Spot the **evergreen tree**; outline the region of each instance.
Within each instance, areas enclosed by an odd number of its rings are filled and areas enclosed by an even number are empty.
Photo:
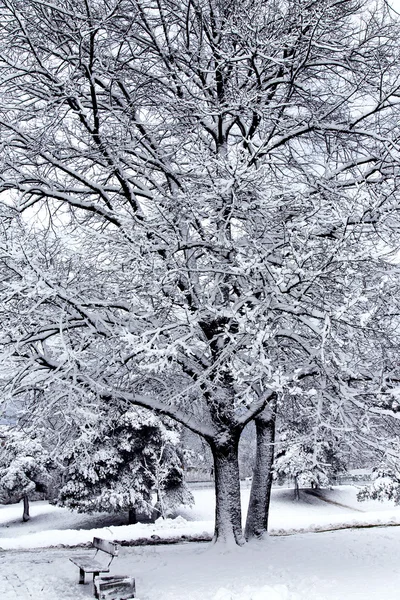
[[[172,423],[161,420],[149,411],[134,408],[122,414],[116,413],[99,415],[98,422],[84,428],[79,437],[70,444],[65,453],[66,471],[64,477],[65,483],[59,492],[57,503],[80,512],[112,512],[129,511],[130,522],[135,522],[137,511],[150,516],[154,510],[152,498],[153,493],[157,493],[157,507],[163,517],[167,516],[178,504],[191,504],[194,499],[183,481],[183,469],[178,449],[179,433]]]

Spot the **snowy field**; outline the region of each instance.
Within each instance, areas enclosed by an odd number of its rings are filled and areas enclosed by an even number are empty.
[[[121,547],[119,557],[114,561],[111,573],[132,575],[136,578],[137,598],[143,600],[400,600],[400,568],[398,562],[400,543],[400,527],[384,527],[388,524],[400,524],[400,509],[389,503],[357,503],[355,488],[347,486],[324,492],[324,499],[302,492],[301,502],[293,501],[291,490],[274,489],[271,511],[271,533],[276,533],[263,542],[256,542],[239,549],[223,550],[206,543],[185,543],[174,545]],[[78,569],[68,559],[71,555],[91,552],[80,548],[47,548],[52,545],[74,545],[90,541],[94,535],[122,541],[154,536],[162,538],[208,534],[212,533],[213,489],[195,490],[196,504],[193,509],[182,511],[176,519],[149,525],[123,526],[119,517],[78,515],[42,502],[32,504],[30,523],[21,524],[21,506],[0,506],[0,600],[81,600],[92,597],[92,585],[78,586]],[[243,490],[243,503],[247,502],[248,490]],[[339,531],[322,531],[328,529],[349,527]],[[376,524],[382,527],[364,527]]]

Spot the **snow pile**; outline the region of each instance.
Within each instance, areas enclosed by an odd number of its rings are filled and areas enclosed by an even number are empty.
[[[317,519],[305,521],[304,526],[299,518],[299,525],[292,527],[271,527],[269,531],[270,535],[292,535],[300,533],[314,533],[344,529],[349,528],[357,528],[387,526],[400,526],[400,512],[385,512],[383,515],[381,511],[365,513],[362,517],[356,517],[351,513],[344,514],[340,516],[334,515],[329,515],[328,519],[321,516]]]
[[[16,537],[0,537],[0,549],[7,550],[55,547],[71,547],[90,544],[94,536],[113,541],[122,542],[135,542],[139,540],[147,539],[150,543],[162,539],[167,541],[179,538],[183,541],[187,538],[211,538],[213,529],[213,522],[188,522],[180,516],[175,519],[160,519],[153,524],[141,524],[122,526],[116,526],[87,530],[53,530],[33,533]]]

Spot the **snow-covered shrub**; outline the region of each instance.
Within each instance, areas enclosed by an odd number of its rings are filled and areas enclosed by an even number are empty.
[[[400,504],[400,475],[392,468],[385,466],[380,466],[373,472],[371,484],[363,488],[358,492],[357,497],[358,501],[374,500],[378,500],[382,501],[387,500],[394,500],[395,504]]]

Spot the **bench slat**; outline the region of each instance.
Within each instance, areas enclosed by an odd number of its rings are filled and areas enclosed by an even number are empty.
[[[83,570],[88,573],[101,572],[109,572],[109,568],[103,564],[99,562],[94,560],[90,557],[83,556],[71,557],[70,561]]]
[[[94,580],[94,584],[96,592],[96,596],[101,600],[124,600],[133,599],[135,596],[135,580],[133,577],[125,576],[107,576],[105,577],[96,577]]]
[[[93,546],[97,549],[102,551],[113,556],[117,556],[118,554],[118,544],[115,543],[110,541],[95,537],[93,539]]]

